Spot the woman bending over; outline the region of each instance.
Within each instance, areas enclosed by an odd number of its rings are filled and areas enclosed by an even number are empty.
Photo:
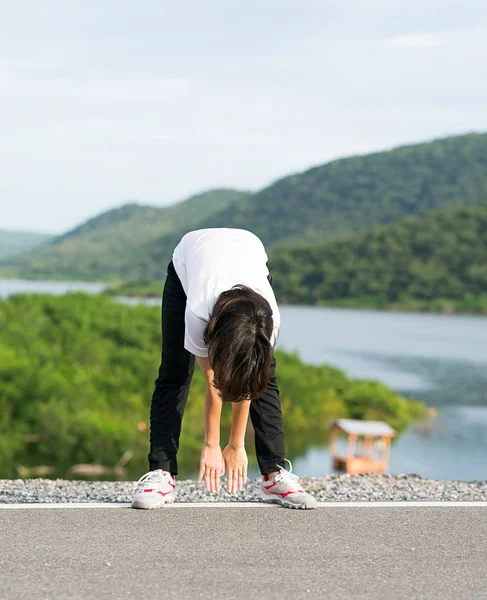
[[[177,470],[177,455],[183,415],[196,360],[206,379],[205,413],[204,417],[205,439],[201,454],[198,483],[204,478],[208,491],[220,491],[220,478],[227,471],[227,490],[232,493],[242,490],[247,476],[247,458],[244,442],[249,412],[255,433],[256,456],[263,479],[258,494],[265,501],[293,508],[315,508],[316,500],[302,489],[297,476],[284,468],[285,460],[284,432],[274,352],[280,325],[280,314],[271,284],[272,279],[267,266],[268,257],[260,239],[251,232],[240,229],[217,228],[191,231],[181,239],[168,266],[162,301],[162,359],[151,403],[149,470],[135,485],[134,508],[158,508],[174,500]],[[222,402],[232,402],[232,423],[229,441],[222,452],[220,445],[220,421]]]

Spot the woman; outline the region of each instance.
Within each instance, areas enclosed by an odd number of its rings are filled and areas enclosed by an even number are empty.
[[[152,399],[149,470],[135,485],[136,491],[132,507],[146,509],[157,508],[174,500],[178,448],[183,415],[196,360],[206,379],[205,416],[205,440],[201,455],[198,483],[204,478],[208,491],[220,491],[220,478],[227,470],[227,490],[232,493],[242,490],[247,476],[247,458],[244,445],[244,438],[249,412],[255,432],[255,444],[258,463],[263,479],[259,494],[262,499],[294,508],[315,508],[316,500],[301,489],[297,476],[284,468],[284,433],[273,349],[278,337],[280,315],[272,288],[265,248],[257,236],[243,229],[216,228],[192,231],[184,236],[176,248],[168,267],[162,302],[162,360]],[[220,448],[220,419],[222,402],[232,402],[232,422],[229,443],[222,452]]]

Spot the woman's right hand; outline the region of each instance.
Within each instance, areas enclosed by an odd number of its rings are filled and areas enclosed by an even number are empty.
[[[198,483],[200,483],[204,477],[206,485],[206,489],[211,492],[219,492],[220,488],[220,479],[225,471],[225,463],[224,463],[221,449],[219,445],[215,445],[205,444],[202,449],[198,479]]]

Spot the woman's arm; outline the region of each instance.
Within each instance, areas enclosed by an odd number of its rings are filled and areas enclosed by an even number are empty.
[[[229,493],[235,493],[239,490],[242,490],[246,480],[248,462],[245,450],[245,435],[250,407],[250,401],[243,401],[239,403],[232,403],[232,423],[229,443],[225,448],[222,455],[220,448],[220,424],[222,405],[222,400],[213,386],[213,373],[208,358],[195,357],[205,377],[206,383],[205,412],[205,444],[202,452],[198,482],[204,475],[207,488],[211,491],[220,491],[220,477],[224,472],[226,464],[228,475],[227,485]],[[217,470],[218,461],[223,462],[221,471]]]
[[[247,476],[248,461],[245,449],[245,436],[250,406],[250,400],[244,401],[232,404],[232,422],[229,443],[223,451],[223,457],[227,470],[227,483],[228,491],[234,494],[238,491],[243,489]]]
[[[250,400],[232,403],[232,420],[231,431],[229,441],[229,445],[236,447],[243,447],[245,444],[245,438],[250,406]]]
[[[220,442],[220,425],[222,406],[222,400],[213,386],[213,371],[210,366],[209,359],[202,357],[195,357],[204,375],[206,383],[205,412],[205,444],[212,445],[218,445]],[[244,445],[246,429],[248,420],[250,405],[250,400],[237,403],[232,403],[232,423],[229,444],[237,447]]]
[[[207,489],[213,492],[220,490],[220,478],[224,471],[224,465],[220,445],[220,426],[222,406],[222,401],[212,384],[213,380],[213,371],[210,366],[208,358],[200,357],[196,357],[198,364],[202,371],[205,378],[206,384],[204,420],[205,426],[205,440],[203,450],[201,455],[200,468],[198,480],[199,483],[204,476]]]
[[[222,400],[213,386],[213,371],[210,366],[208,358],[200,357],[195,357],[201,369],[205,378],[206,384],[205,407],[205,444],[212,446],[219,445],[220,441],[220,425],[222,405]]]

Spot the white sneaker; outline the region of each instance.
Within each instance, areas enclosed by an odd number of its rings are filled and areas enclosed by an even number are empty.
[[[315,498],[303,490],[299,482],[298,476],[292,473],[292,464],[288,459],[284,459],[289,463],[290,467],[289,471],[279,466],[280,472],[270,479],[264,479],[258,493],[259,497],[266,502],[276,502],[287,508],[312,509],[317,507],[317,502]]]
[[[175,490],[175,481],[169,472],[157,469],[144,474],[134,485],[132,490],[136,492],[131,506],[134,508],[145,509],[153,509],[161,507],[165,504],[174,502]]]

